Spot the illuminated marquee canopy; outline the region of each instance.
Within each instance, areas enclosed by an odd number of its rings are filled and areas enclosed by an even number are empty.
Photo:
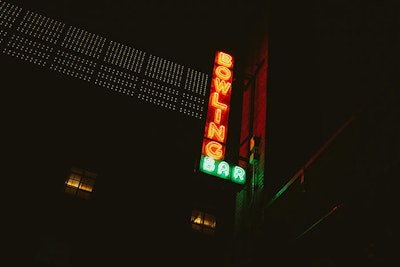
[[[215,58],[211,84],[210,95],[207,113],[205,129],[202,148],[202,155],[200,163],[200,171],[226,179],[229,179],[234,182],[244,184],[246,180],[246,174],[243,168],[236,166],[231,166],[223,160],[225,156],[226,144],[230,106],[230,102],[232,85],[234,60],[232,56],[222,51],[217,51]]]

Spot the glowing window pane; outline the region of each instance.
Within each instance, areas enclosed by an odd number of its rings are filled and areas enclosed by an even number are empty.
[[[215,216],[214,216],[210,214],[205,214],[204,217],[204,225],[208,227],[215,228],[216,226],[216,221]]]
[[[85,184],[81,184],[79,187],[79,189],[90,192],[92,192],[93,186],[91,185]]]
[[[66,193],[74,195],[80,198],[89,199],[94,187],[95,179],[97,175],[96,173],[90,172],[75,168],[71,168],[71,172],[66,183],[65,191]]]
[[[192,229],[196,231],[204,233],[210,235],[210,234],[214,234],[214,230],[216,226],[216,217],[213,215],[203,212],[195,210],[193,210],[192,213],[191,219],[192,225]]]
[[[71,174],[67,182],[67,185],[78,188],[81,178],[81,176],[76,174]]]

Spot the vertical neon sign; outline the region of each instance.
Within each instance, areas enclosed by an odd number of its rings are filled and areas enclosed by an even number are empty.
[[[230,166],[227,162],[223,161],[225,157],[227,133],[230,107],[230,103],[232,86],[234,59],[231,55],[221,51],[217,51],[215,58],[211,84],[205,129],[202,147],[202,155],[200,165],[200,170],[206,173],[225,179],[229,179],[234,182],[242,184],[246,182],[245,170],[238,166]]]

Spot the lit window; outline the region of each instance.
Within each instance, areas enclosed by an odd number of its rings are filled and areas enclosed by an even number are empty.
[[[214,235],[216,224],[216,217],[213,215],[196,210],[192,211],[191,219],[192,229],[206,234],[209,235]]]
[[[81,198],[85,199],[89,199],[94,189],[94,185],[97,174],[87,171],[73,167],[70,171],[68,178],[65,183],[65,193]]]

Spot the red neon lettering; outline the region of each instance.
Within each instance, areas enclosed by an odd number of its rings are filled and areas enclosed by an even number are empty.
[[[226,80],[222,80],[218,77],[214,79],[214,85],[216,92],[221,93],[225,96],[231,87],[231,83],[229,82],[224,81]]]
[[[224,66],[228,68],[231,68],[233,65],[232,59],[233,60],[232,56],[229,55],[223,52],[219,52],[218,55],[217,60],[217,64],[220,65]]]
[[[216,160],[220,160],[224,158],[225,154],[225,147],[224,143],[226,142],[227,134],[227,122],[230,104],[230,95],[232,87],[232,79],[233,73],[231,70],[234,64],[234,60],[232,56],[223,52],[218,51],[215,58],[214,64],[213,77],[211,83],[210,99],[208,108],[207,119],[204,136],[207,138],[203,140],[203,149],[202,153]]]
[[[216,159],[214,160],[219,160],[223,158],[223,155],[224,153],[222,144],[219,143],[214,141],[210,141],[210,142],[206,144],[204,150],[205,150],[205,154],[210,157]]]
[[[225,110],[227,109],[227,105],[222,103],[218,102],[219,98],[219,93],[216,92],[212,94],[211,105],[212,106],[218,109]]]
[[[214,118],[215,123],[218,123],[218,125],[221,121],[222,113],[221,109],[215,109]]]
[[[207,137],[215,140],[214,136],[220,142],[224,142],[225,140],[225,126],[221,125],[218,127],[214,122],[210,122],[209,124]]]
[[[223,66],[219,66],[215,69],[215,73],[217,76],[218,77],[223,80],[229,80],[231,77],[231,72],[227,67]]]

